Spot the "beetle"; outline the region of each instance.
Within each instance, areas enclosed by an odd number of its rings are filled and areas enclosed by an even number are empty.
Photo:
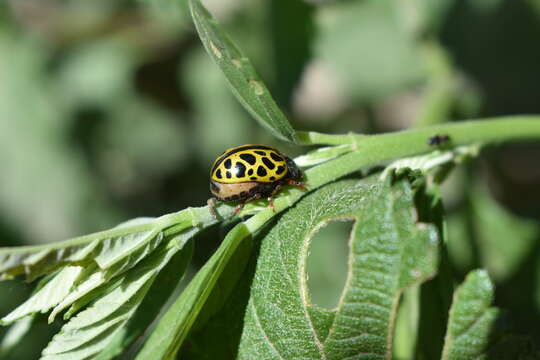
[[[266,145],[247,144],[228,149],[214,160],[210,173],[210,190],[213,196],[208,201],[210,211],[215,215],[214,207],[217,201],[229,202],[234,201],[240,201],[239,206],[235,209],[235,213],[239,213],[245,203],[265,196],[273,210],[273,203],[272,196],[280,190],[282,186],[287,185],[295,186],[305,190],[305,186],[302,182],[303,174],[293,160],[274,148]]]
[[[450,141],[450,136],[445,134],[439,135],[441,134],[436,134],[428,139],[427,144],[431,146],[440,146],[445,144]]]

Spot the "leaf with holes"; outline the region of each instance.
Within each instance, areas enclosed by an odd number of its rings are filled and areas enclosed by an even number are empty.
[[[400,295],[407,286],[424,281],[435,273],[438,262],[438,234],[434,225],[418,222],[413,199],[414,193],[408,182],[401,181],[396,184],[340,181],[309,195],[283,216],[264,238],[245,316],[245,323],[238,355],[238,359],[274,359],[278,358],[343,359],[363,354],[365,359],[383,359],[391,357],[392,333],[396,309]],[[350,238],[349,274],[337,309],[327,310],[312,305],[306,279],[305,267],[311,237],[319,228],[335,219],[349,219],[355,222]]]
[[[270,93],[256,72],[249,59],[244,56],[202,4],[197,0],[190,0],[189,3],[192,17],[199,35],[208,53],[218,65],[228,81],[234,94],[241,103],[254,117],[258,122],[272,132],[274,136],[286,141],[297,142],[296,133],[283,113],[276,104]]]

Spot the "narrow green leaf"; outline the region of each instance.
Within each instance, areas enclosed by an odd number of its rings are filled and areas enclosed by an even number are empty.
[[[488,359],[488,347],[499,311],[498,309],[490,306],[492,302],[494,289],[491,281],[485,270],[477,270],[468,274],[464,282],[455,292],[452,306],[450,312],[449,322],[446,336],[442,359],[448,360]]]
[[[437,231],[433,225],[416,222],[413,198],[414,194],[407,182],[400,182],[394,185],[368,182],[342,181],[327,186],[307,196],[285,214],[264,238],[244,322],[245,324],[238,355],[239,359],[309,358],[314,359],[337,359],[352,358],[362,353],[364,359],[383,359],[391,357],[392,335],[397,304],[401,292],[410,285],[424,281],[435,273],[438,260]],[[305,266],[311,237],[322,226],[335,219],[350,219],[355,221],[350,240],[349,275],[338,306],[334,311],[325,311],[312,306],[306,279]]]
[[[277,105],[263,82],[259,77],[249,59],[245,57],[221,28],[217,22],[198,0],[189,0],[191,14],[200,38],[209,54],[219,66],[229,83],[233,92],[241,103],[262,126],[266,127],[275,136],[286,141],[297,142],[296,133],[283,113]]]
[[[243,324],[243,317],[249,296],[249,291],[255,268],[257,257],[257,251],[252,251],[252,241],[244,241],[230,260],[222,275],[216,284],[187,338],[182,348],[183,352],[176,357],[194,360],[208,360],[217,359],[224,360],[228,359],[235,360]]]
[[[198,230],[192,229],[170,241],[167,246],[159,249],[110,286],[107,293],[86,309],[70,320],[52,340],[42,354],[42,359],[46,360],[77,359],[86,359],[99,353],[105,349],[114,341],[118,341],[117,335],[121,332],[140,305],[157,275],[168,263],[175,254],[183,249],[185,244]]]

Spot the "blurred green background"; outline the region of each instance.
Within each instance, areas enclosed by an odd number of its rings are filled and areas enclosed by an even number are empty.
[[[191,206],[202,206],[208,197],[208,169],[215,156],[226,148],[245,143],[268,143],[293,156],[307,150],[280,144],[248,117],[203,49],[193,29],[186,6],[182,0],[7,0],[0,2],[0,246],[46,243],[104,229],[127,219],[142,216],[157,216]],[[540,1],[536,0],[265,0],[211,0],[203,1],[253,63],[296,129],[336,133],[349,131],[377,133],[444,121],[523,113],[540,113]],[[540,145],[528,144],[489,148],[483,158],[456,171],[445,188],[449,216],[450,254],[457,281],[472,268],[486,266],[497,285],[496,303],[509,310],[511,326],[519,332],[540,335],[540,263],[539,259]],[[308,264],[314,303],[329,307],[334,305],[344,278],[346,257],[348,223],[328,227],[315,238]],[[0,284],[0,314],[7,313],[30,292],[31,286],[12,281]],[[51,333],[42,320],[25,347],[17,349],[18,359],[35,358]],[[220,242],[220,229],[205,234],[198,240],[194,267],[199,266]]]

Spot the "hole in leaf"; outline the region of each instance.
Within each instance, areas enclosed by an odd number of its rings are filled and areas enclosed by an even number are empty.
[[[306,267],[307,275],[307,282],[311,298],[311,303],[320,307],[327,309],[334,309],[337,305],[347,278],[349,245],[348,244],[350,235],[354,222],[351,220],[334,220],[321,227],[313,236],[310,243]]]

